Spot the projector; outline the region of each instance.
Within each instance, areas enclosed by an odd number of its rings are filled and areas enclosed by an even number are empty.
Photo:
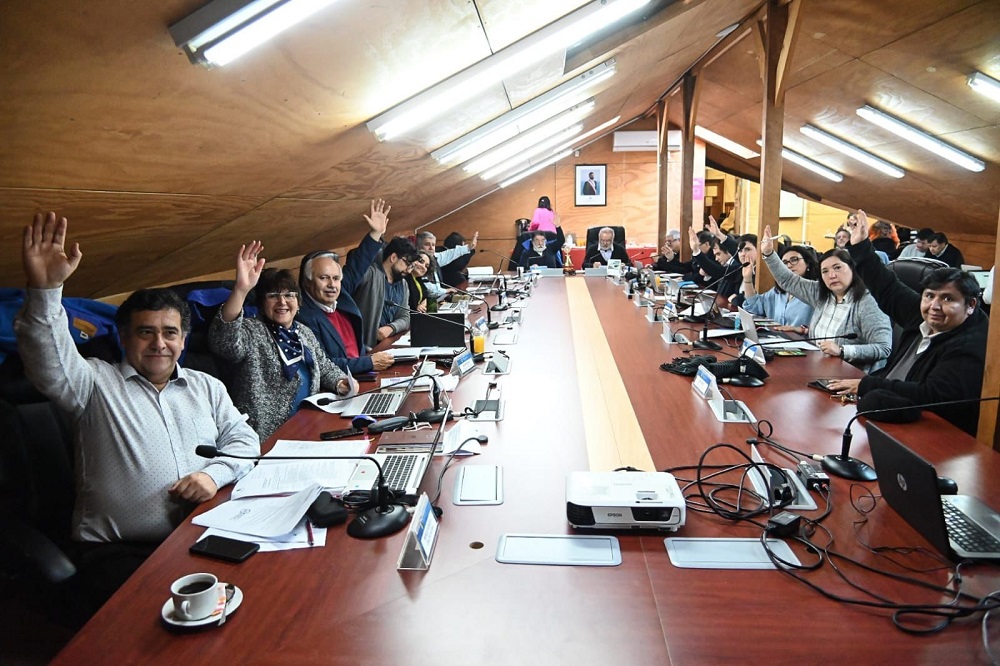
[[[566,494],[568,522],[575,528],[598,529],[651,529],[676,531],[685,524],[685,503],[677,483],[671,474],[658,472],[571,472],[567,478]]]

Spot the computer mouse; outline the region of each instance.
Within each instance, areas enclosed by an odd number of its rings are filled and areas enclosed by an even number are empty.
[[[958,484],[952,479],[947,477],[939,476],[937,479],[937,483],[939,494],[944,495],[954,495],[958,493]]]
[[[353,428],[358,429],[366,428],[378,420],[368,415],[358,415],[353,418],[351,422]]]

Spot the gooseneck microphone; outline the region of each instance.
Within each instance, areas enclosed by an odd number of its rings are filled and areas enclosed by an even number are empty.
[[[442,283],[442,285],[466,296],[473,300],[477,300],[482,301],[485,305],[485,301],[480,297],[478,297],[469,292],[454,286]],[[487,307],[486,309],[487,321],[487,327],[490,329],[496,329],[500,326],[499,322],[493,322],[491,314],[491,308]]]
[[[498,294],[498,303],[490,308],[492,311],[504,311],[510,308],[507,302],[507,296],[508,292],[507,285],[506,276],[501,269],[503,262],[498,265],[497,273],[501,280],[501,290]],[[504,261],[510,262],[510,258],[488,249],[480,249],[479,253],[489,253],[499,257]]]
[[[750,265],[750,262],[743,262],[743,263],[732,266],[727,270],[717,279],[707,285],[696,293],[692,301],[691,310],[691,316],[693,319],[696,304],[704,293],[708,290],[743,268]],[[721,345],[709,340],[708,335],[709,312],[711,308],[707,308],[703,316],[703,328],[699,340],[695,342],[692,346],[699,349],[707,349],[717,351],[722,349]]]
[[[194,451],[198,456],[209,458],[223,457],[244,460],[292,460],[301,462],[308,460],[367,460],[375,464],[378,471],[376,491],[376,506],[357,515],[347,527],[348,536],[361,539],[372,539],[396,533],[405,527],[409,520],[409,514],[403,506],[389,503],[389,492],[385,482],[381,465],[373,456],[311,456],[307,457],[285,456],[247,456],[226,453],[211,445],[198,445]]]
[[[1000,396],[994,396],[983,398],[973,398],[917,404],[860,411],[850,419],[843,433],[842,450],[840,455],[828,455],[820,458],[824,470],[831,474],[851,480],[870,481],[877,479],[875,471],[872,467],[862,461],[849,456],[853,435],[851,428],[855,421],[861,416],[909,410],[921,410],[925,408],[961,404],[975,403],[1000,400]]]

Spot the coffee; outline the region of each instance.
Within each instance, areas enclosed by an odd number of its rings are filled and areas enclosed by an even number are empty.
[[[197,581],[186,585],[177,590],[178,594],[185,595],[197,594],[215,586],[215,584],[207,580],[202,581]]]

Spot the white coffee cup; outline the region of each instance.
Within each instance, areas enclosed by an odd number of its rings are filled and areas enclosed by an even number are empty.
[[[179,619],[188,621],[204,619],[212,614],[218,605],[219,595],[217,587],[218,579],[215,575],[208,573],[194,573],[182,577],[173,582],[170,589],[174,605],[174,613]]]
[[[417,369],[419,375],[424,376],[437,375],[437,367],[435,361],[424,361]]]

